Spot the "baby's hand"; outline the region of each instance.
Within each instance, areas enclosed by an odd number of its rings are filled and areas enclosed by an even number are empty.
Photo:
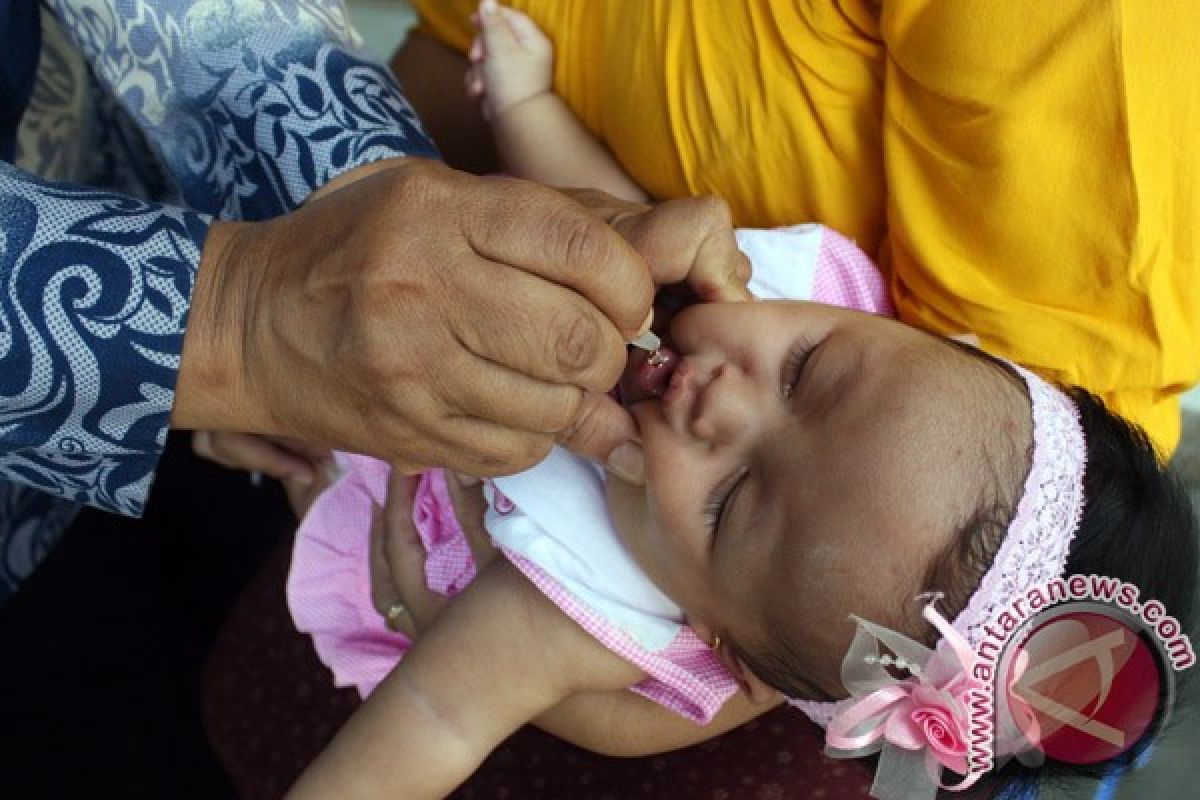
[[[482,0],[478,12],[473,18],[478,31],[468,54],[472,64],[466,75],[466,89],[469,97],[483,97],[483,111],[486,119],[495,119],[508,108],[551,89],[553,77],[553,47],[550,41],[526,14],[499,5],[493,0]]]
[[[427,587],[425,566],[427,554],[413,521],[414,492],[418,479],[393,469],[389,477],[385,509],[374,515],[370,537],[370,568],[372,599],[375,606],[391,627],[415,639],[427,628],[450,600]],[[446,487],[454,506],[454,513],[466,538],[478,573],[499,555],[483,523],[486,506],[480,480],[446,471]]]

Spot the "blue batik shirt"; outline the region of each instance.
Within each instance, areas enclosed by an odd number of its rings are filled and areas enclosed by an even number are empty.
[[[136,516],[143,508],[165,439],[200,252],[212,218],[261,220],[296,208],[314,188],[359,165],[394,155],[437,155],[387,69],[361,56],[345,8],[335,0],[43,0],[35,83],[15,136],[15,164],[0,162],[0,601],[9,596],[49,550],[82,503]],[[0,15],[14,1],[0,0]],[[14,51],[0,40],[0,55]]]

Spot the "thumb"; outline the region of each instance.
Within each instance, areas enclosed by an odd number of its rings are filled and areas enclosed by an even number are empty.
[[[479,27],[484,45],[485,57],[512,50],[519,45],[514,31],[510,25],[507,16],[494,0],[482,0],[478,9]]]
[[[399,591],[414,583],[413,577],[424,573],[425,552],[412,518],[414,497],[418,477],[404,474],[401,470],[392,469],[388,479],[386,500],[380,516],[381,529],[380,538],[380,549],[392,580]]]
[[[369,544],[369,572],[373,605],[380,614],[384,615],[388,607],[397,597],[397,591],[391,575],[391,568],[383,548],[384,529],[382,508],[371,503],[371,524]]]
[[[643,256],[650,266],[657,286],[685,282],[701,301],[738,301],[751,299],[746,287],[750,274],[750,263],[738,248],[729,210],[724,201],[714,197],[694,197],[667,201],[643,213],[623,215],[611,223]]]
[[[645,482],[644,461],[635,423],[630,414],[608,395],[588,390],[573,421],[558,437],[558,442],[572,451],[606,465],[608,470],[628,482],[640,484]]]

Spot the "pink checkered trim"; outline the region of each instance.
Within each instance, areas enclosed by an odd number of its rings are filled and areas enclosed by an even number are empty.
[[[888,287],[878,268],[855,243],[833,230],[822,228],[822,238],[818,253],[810,300],[816,302],[889,316],[895,315]]]
[[[298,630],[311,636],[318,657],[332,671],[337,687],[355,686],[363,697],[369,695],[404,655],[411,644],[405,635],[389,630],[372,603],[369,567],[369,539],[372,505],[383,506],[390,469],[386,461],[338,452],[335,458],[342,475],[316,499],[297,531],[287,586],[288,605]],[[442,470],[425,472],[419,479],[414,498],[413,514],[418,534],[428,554],[425,566],[427,587],[443,595],[455,595],[475,577],[476,568],[467,543],[456,520]]]
[[[446,482],[444,469],[426,470],[420,477],[414,496],[413,509],[413,521],[427,554],[425,569],[427,586],[434,591],[447,596],[459,593],[476,575],[476,566],[467,541],[456,517]]]
[[[721,706],[738,690],[738,685],[707,644],[698,638],[690,627],[684,626],[668,646],[661,651],[650,651],[636,643],[632,638],[589,607],[579,601],[538,565],[523,556],[505,549],[504,554],[527,578],[561,610],[608,649],[646,672],[648,677],[630,689],[698,724],[708,724]]]

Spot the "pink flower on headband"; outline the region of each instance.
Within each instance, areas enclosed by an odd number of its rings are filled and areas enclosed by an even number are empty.
[[[943,766],[961,774],[966,774],[966,742],[967,722],[965,706],[947,690],[934,688],[917,683],[904,703],[894,711],[886,723],[885,738],[897,746],[910,750],[919,750],[926,747]]]
[[[968,644],[930,603],[923,614],[942,634],[944,645],[935,652],[899,633],[857,618],[858,631],[842,666],[842,681],[852,697],[838,704],[826,730],[827,755],[839,759],[880,753],[880,760],[871,796],[893,800],[914,800],[934,797],[938,788],[966,789],[980,777],[968,771],[968,691],[978,686],[968,677],[975,658]],[[944,767],[963,777],[962,781],[950,787],[942,783],[941,774]],[[889,669],[893,667],[910,674],[898,679]],[[880,655],[880,643],[890,652]]]

